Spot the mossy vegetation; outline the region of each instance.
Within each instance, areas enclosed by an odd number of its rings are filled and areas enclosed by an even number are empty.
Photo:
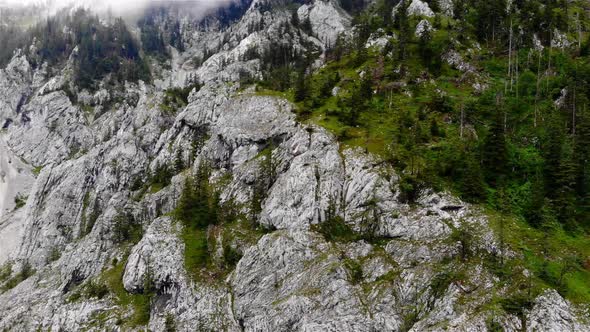
[[[149,291],[137,294],[130,294],[125,289],[122,282],[126,264],[126,260],[123,260],[104,272],[100,278],[104,282],[119,306],[123,308],[131,307],[133,310],[133,314],[129,320],[124,324],[130,327],[134,327],[146,325],[149,321],[150,315],[151,300],[153,295]]]
[[[354,285],[359,284],[363,279],[363,272],[361,264],[357,261],[352,259],[344,259],[343,263],[345,268],[347,269],[349,282]]]
[[[219,224],[224,220],[230,221],[234,218],[232,209],[222,211],[219,196],[213,185],[209,182],[210,170],[207,164],[203,163],[198,166],[197,174],[193,177],[186,178],[182,193],[173,215],[182,225],[181,237],[185,245],[184,260],[186,270],[194,279],[213,278],[220,273],[223,273],[223,269],[213,263],[212,254],[215,244],[215,235]],[[232,258],[228,253],[228,258]]]
[[[203,161],[199,166],[196,174],[187,177],[177,206],[172,215],[182,226],[180,236],[185,245],[184,256],[184,266],[193,279],[203,282],[219,282],[227,273],[231,271],[242,257],[241,252],[236,244],[243,243],[254,245],[266,231],[263,227],[252,222],[248,215],[240,212],[240,208],[231,200],[221,204],[219,194],[219,188],[228,180],[223,177],[219,178],[215,183],[210,182],[210,166]],[[221,245],[221,257],[217,257],[213,254],[217,251],[217,245]]]
[[[35,176],[38,176],[41,172],[44,167],[45,166],[38,166],[34,168],[33,169],[32,171]]]
[[[326,240],[332,242],[352,242],[360,239],[360,235],[355,232],[344,220],[341,216],[335,215],[330,216],[320,223],[312,226],[312,229],[318,232],[323,235]]]
[[[116,318],[117,324],[123,329],[132,329],[146,325],[149,323],[151,312],[151,304],[155,291],[148,272],[141,292],[134,294],[127,292],[123,285],[123,275],[125,270],[126,258],[120,261],[114,260],[112,266],[108,267],[96,278],[88,281],[71,292],[68,298],[68,302],[75,302],[89,299],[100,300],[110,296],[118,308],[98,313],[94,320],[93,324],[99,327],[108,319]]]
[[[49,252],[48,256],[47,257],[47,263],[51,263],[56,261],[60,259],[61,257],[61,249],[57,246],[53,246]]]
[[[8,262],[0,266],[0,284],[9,279],[12,274],[12,266],[13,266],[11,262]]]
[[[0,284],[2,284],[0,291],[4,292],[11,289],[15,287],[19,284],[35,274],[36,272],[28,262],[24,262],[21,266],[20,271],[13,276],[12,275],[13,271],[12,268],[13,268],[12,264],[8,264],[3,267],[0,271]],[[3,283],[1,282],[4,278]]]
[[[523,256],[505,260],[502,264],[498,259],[490,263],[490,271],[495,271],[503,282],[524,285],[526,289],[526,293],[539,294],[546,288],[553,288],[559,291],[563,296],[576,303],[590,303],[590,291],[587,286],[590,279],[590,272],[588,263],[584,258],[590,256],[590,244],[586,235],[568,233],[558,224],[554,224],[552,228],[548,225],[541,229],[533,227],[522,219],[511,215],[503,215],[493,211],[488,211],[493,226],[498,234],[502,234],[506,247],[519,252]],[[529,278],[521,277],[519,271],[525,267],[531,274]]]
[[[201,86],[197,83],[193,83],[183,88],[176,87],[168,89],[164,91],[164,97],[163,101],[160,105],[160,108],[164,113],[172,115],[176,113],[183,108],[188,105],[188,98],[190,94],[193,89],[199,90]]]
[[[14,201],[15,205],[15,209],[19,209],[25,206],[28,197],[23,196],[19,194],[15,196]]]

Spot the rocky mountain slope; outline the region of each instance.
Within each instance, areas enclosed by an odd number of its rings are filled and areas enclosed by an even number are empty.
[[[155,72],[154,83],[127,83],[118,92],[106,88],[78,93],[77,103],[68,96],[73,77],[76,49],[63,67],[34,66],[30,57],[18,51],[0,75],[0,210],[0,330],[17,331],[137,330],[166,331],[488,331],[589,331],[587,313],[550,289],[537,296],[526,310],[503,310],[491,304],[496,296],[506,296],[526,283],[528,271],[514,266],[521,277],[511,285],[502,284],[486,263],[486,257],[520,255],[501,245],[483,210],[446,193],[423,189],[411,205],[403,197],[399,175],[389,164],[362,149],[341,145],[333,134],[319,126],[297,121],[293,103],[281,96],[260,91],[243,81],[244,76],[260,77],[264,64],[260,58],[248,57],[249,49],[270,50],[278,43],[287,43],[294,51],[320,51],[316,69],[326,60],[323,51],[342,34],[352,34],[352,18],[335,0],[318,0],[299,6],[296,15],[301,22],[308,20],[314,33],[310,35],[293,26],[292,12],[284,3],[253,0],[239,19],[226,25],[209,18],[207,27],[196,28],[186,16],[183,25],[184,52],[172,51],[170,65]],[[186,253],[192,245],[173,213],[192,174],[198,174],[206,164],[208,182],[216,191],[222,208],[239,216],[231,221],[209,226],[203,231],[210,263],[196,271],[187,264]],[[199,81],[177,113],[166,112],[161,106],[170,86],[187,86]],[[349,239],[329,239],[321,224],[337,215],[356,233],[366,236]],[[156,183],[149,177],[165,165],[184,165],[167,183]],[[418,15],[429,16],[427,3],[413,0],[409,8]],[[468,251],[478,258],[467,262],[460,258]],[[456,272],[467,265],[469,273],[459,276]],[[204,60],[195,65],[194,57]]]

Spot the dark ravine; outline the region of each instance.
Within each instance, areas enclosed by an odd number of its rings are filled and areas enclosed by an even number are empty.
[[[108,72],[89,90],[75,85],[81,44],[54,64],[38,63],[28,50],[18,50],[0,74],[0,123],[8,124],[0,131],[0,331],[423,331],[590,331],[587,306],[567,299],[550,286],[524,300],[520,291],[531,273],[523,266],[514,266],[514,282],[502,281],[487,260],[521,258],[521,249],[505,246],[484,207],[463,201],[449,191],[421,188],[411,202],[405,196],[403,174],[379,155],[341,142],[333,132],[301,117],[291,95],[256,86],[269,64],[264,61],[277,45],[288,45],[294,55],[316,54],[308,74],[332,60],[326,51],[341,37],[352,40],[354,19],[336,0],[300,2],[248,0],[198,21],[172,11],[163,15],[179,22],[184,51],[165,44],[166,60],[137,53],[150,67],[150,81],[112,78]],[[473,88],[486,90],[486,77],[458,54],[448,53],[446,61],[465,73],[474,71]],[[413,0],[408,7],[409,16],[428,18],[432,12],[427,2]],[[453,0],[440,0],[439,11],[451,16]],[[367,46],[370,51],[384,44],[374,35]],[[178,205],[191,209],[186,220],[179,218]],[[27,204],[12,205],[18,193]],[[140,36],[138,29],[129,23],[131,35]],[[186,97],[180,88],[189,86],[194,87]],[[309,34],[299,26],[309,24],[313,33]],[[163,108],[165,97],[174,100]]]

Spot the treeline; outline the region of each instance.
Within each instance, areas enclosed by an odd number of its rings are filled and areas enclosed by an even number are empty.
[[[111,25],[103,26],[98,18],[82,11],[78,11],[74,16],[71,24],[75,44],[79,46],[77,61],[78,67],[75,74],[76,82],[80,88],[92,89],[96,87],[96,82],[101,80],[108,74],[112,74],[112,80],[119,82],[130,81],[135,82],[139,80],[150,81],[151,77],[148,65],[141,56],[139,46],[127,28],[123,19],[117,17]]]
[[[30,35],[28,34],[20,28],[13,25],[0,25],[0,45],[3,45],[0,49],[0,68],[4,68],[8,64],[12,58],[16,49],[23,48],[30,43]]]
[[[162,60],[166,59],[169,55],[167,46],[174,46],[179,52],[183,52],[185,48],[179,20],[172,21],[166,17],[166,11],[162,8],[152,8],[138,21],[138,25],[141,31],[141,39],[143,50],[148,54]]]
[[[34,66],[39,66],[46,61],[51,65],[63,64],[78,46],[75,61],[74,83],[81,89],[95,89],[99,81],[110,75],[110,82],[114,83],[126,81],[151,80],[150,69],[140,54],[140,47],[129,31],[124,21],[120,18],[114,19],[107,23],[102,22],[98,17],[83,9],[79,9],[71,14],[54,16],[47,19],[27,31],[23,31],[16,28],[0,28],[0,38],[7,47],[0,52],[0,61],[3,65],[8,62],[16,48],[23,48]]]
[[[228,269],[234,268],[242,255],[231,246],[229,238],[223,238],[224,242],[222,250],[222,261],[215,261],[211,254],[217,244],[217,232],[211,228],[235,222],[238,218],[237,210],[231,201],[222,204],[219,191],[209,180],[211,169],[205,161],[201,161],[197,170],[196,174],[186,177],[182,192],[173,215],[176,220],[182,223],[182,232],[181,236],[185,244],[184,257],[185,267],[193,278],[200,278],[205,270],[210,274],[214,275],[226,273]]]

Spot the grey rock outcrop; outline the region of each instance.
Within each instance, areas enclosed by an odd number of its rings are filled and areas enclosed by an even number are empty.
[[[333,45],[340,34],[345,33],[350,30],[351,17],[343,10],[339,6],[334,0],[320,0],[309,4],[305,4],[298,9],[297,13],[301,21],[309,19],[312,26],[313,33],[324,43],[328,45]]]

